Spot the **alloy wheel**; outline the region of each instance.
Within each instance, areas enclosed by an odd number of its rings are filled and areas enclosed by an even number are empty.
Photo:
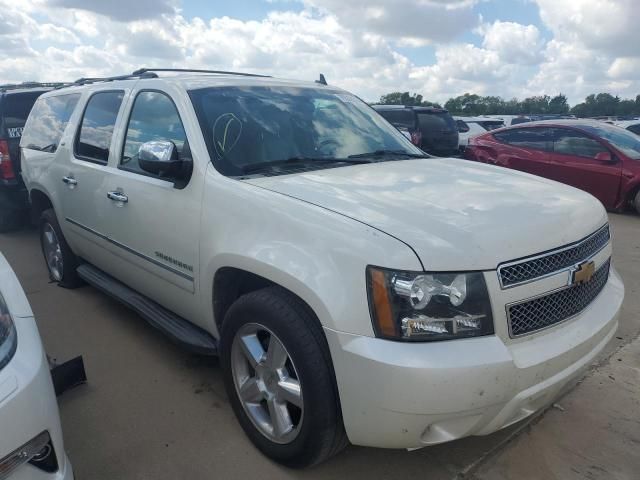
[[[53,227],[48,223],[46,223],[43,228],[42,239],[42,246],[46,262],[53,280],[58,282],[62,280],[64,264],[62,251],[59,240]]]
[[[286,444],[292,442],[300,432],[304,416],[304,406],[302,388],[294,363],[281,340],[269,329],[256,323],[242,325],[234,337],[231,350],[231,369],[236,392],[245,412],[255,427],[268,439],[279,444]]]

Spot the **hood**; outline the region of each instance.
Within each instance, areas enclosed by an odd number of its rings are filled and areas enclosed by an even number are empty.
[[[520,172],[464,160],[445,158],[430,158],[350,166],[282,176],[256,178],[245,181],[264,188],[317,205],[354,219],[396,237],[414,249],[426,270],[437,271],[494,270],[500,263],[559,247],[584,238],[606,223],[607,215],[600,202],[587,193],[552,181]]]

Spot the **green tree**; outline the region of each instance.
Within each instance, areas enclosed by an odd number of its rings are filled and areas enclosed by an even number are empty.
[[[379,103],[387,105],[395,105],[418,106],[434,106],[438,107],[440,106],[436,103],[424,100],[422,95],[417,93],[411,94],[408,92],[392,92],[381,96]]]
[[[566,96],[561,93],[550,99],[548,106],[548,113],[553,114],[567,114],[569,111],[569,106],[568,101]]]

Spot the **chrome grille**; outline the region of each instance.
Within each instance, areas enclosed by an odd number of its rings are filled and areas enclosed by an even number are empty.
[[[533,299],[507,306],[507,313],[511,337],[515,337],[527,334],[552,326],[576,315],[586,308],[597,296],[603,289],[608,279],[610,267],[610,258],[596,271],[591,280],[587,283],[576,285]]]
[[[515,286],[565,269],[589,258],[606,246],[610,239],[609,225],[605,226],[580,242],[545,254],[500,266],[498,270],[499,279],[503,288]]]

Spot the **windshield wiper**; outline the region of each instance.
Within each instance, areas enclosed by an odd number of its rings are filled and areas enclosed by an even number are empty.
[[[297,156],[286,159],[252,164],[242,167],[242,170],[244,174],[256,173],[257,172],[275,167],[285,167],[301,165],[326,164],[344,163],[345,164],[358,164],[373,163],[369,160],[352,158],[312,157],[307,157]]]
[[[347,157],[351,159],[366,158],[393,157],[418,158],[427,158],[430,156],[426,154],[420,154],[410,153],[403,150],[386,150],[382,149],[380,150],[358,154],[350,155]]]

